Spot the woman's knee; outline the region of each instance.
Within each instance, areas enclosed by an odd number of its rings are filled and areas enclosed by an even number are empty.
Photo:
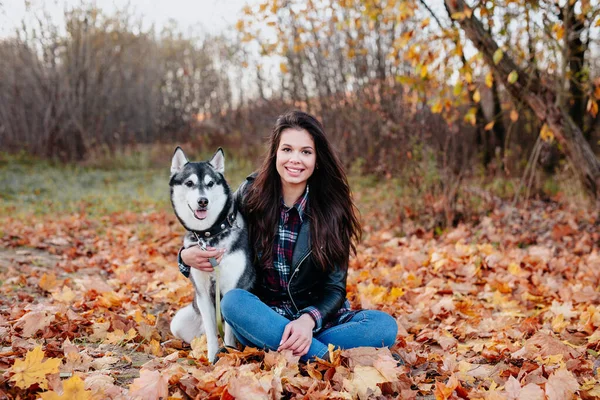
[[[223,316],[226,320],[234,318],[237,312],[238,312],[245,307],[241,306],[247,301],[248,297],[253,295],[247,291],[242,289],[234,288],[226,293],[223,297],[221,301],[221,312]]]
[[[397,335],[398,331],[398,325],[396,320],[390,315],[382,312],[383,315],[381,325],[383,336],[383,343],[385,347],[389,347],[393,346],[396,340]]]
[[[395,343],[398,330],[398,325],[396,320],[390,315],[382,311],[374,310],[368,310],[372,317],[375,321],[375,331],[379,332],[382,341],[383,347],[391,347]]]

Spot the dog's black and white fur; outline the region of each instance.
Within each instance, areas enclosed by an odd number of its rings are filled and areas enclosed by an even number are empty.
[[[219,265],[220,273],[219,283],[221,295],[234,288],[251,289],[255,281],[255,272],[251,264],[247,230],[244,220],[235,206],[234,195],[223,176],[224,168],[224,153],[220,147],[209,162],[189,162],[181,148],[177,147],[172,159],[170,185],[172,205],[177,217],[187,231],[184,237],[184,247],[198,245],[198,238],[203,241],[205,246],[226,249]],[[195,289],[195,295],[192,303],[177,312],[171,323],[171,331],[173,335],[189,343],[195,337],[206,334],[209,360],[213,360],[219,348],[215,312],[215,272],[205,272],[192,268],[190,277]],[[224,324],[224,344],[231,346],[235,345],[235,337],[229,324]]]

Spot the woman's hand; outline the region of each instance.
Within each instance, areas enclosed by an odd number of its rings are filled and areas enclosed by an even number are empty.
[[[198,246],[192,246],[181,251],[181,260],[187,265],[193,268],[206,272],[211,272],[214,270],[208,258],[214,257],[219,264],[226,249],[218,249],[211,247],[207,247],[207,250],[203,250]]]
[[[315,322],[309,314],[302,314],[299,318],[288,323],[285,328],[279,346],[278,351],[288,349],[292,351],[295,356],[304,356],[308,351],[312,341],[312,331],[315,325]]]

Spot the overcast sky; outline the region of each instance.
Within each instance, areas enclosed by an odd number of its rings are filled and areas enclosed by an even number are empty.
[[[158,32],[170,19],[176,20],[182,31],[186,32],[190,28],[197,32],[219,33],[236,22],[240,12],[245,4],[256,4],[258,0],[83,0],[0,0],[0,37],[10,36],[26,14],[26,4],[29,4],[32,10],[39,10],[44,8],[51,14],[53,21],[61,21],[65,5],[69,8],[83,3],[88,4],[95,4],[109,14],[128,5],[138,15],[143,15],[143,22],[145,27],[149,27],[154,22]]]

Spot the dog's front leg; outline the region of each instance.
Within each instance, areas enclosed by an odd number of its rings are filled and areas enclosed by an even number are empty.
[[[229,324],[225,322],[224,325],[224,341],[225,345],[233,347],[236,347],[236,340],[235,335],[232,328]]]
[[[207,290],[202,293],[197,293],[197,303],[199,307],[204,325],[207,342],[207,356],[209,361],[213,362],[219,347],[216,324],[215,309],[212,301],[209,296],[209,290]]]
[[[217,332],[215,311],[214,306],[210,298],[203,293],[203,295],[198,297],[198,304],[202,315],[207,341],[207,356],[209,361],[213,362],[219,347]]]

